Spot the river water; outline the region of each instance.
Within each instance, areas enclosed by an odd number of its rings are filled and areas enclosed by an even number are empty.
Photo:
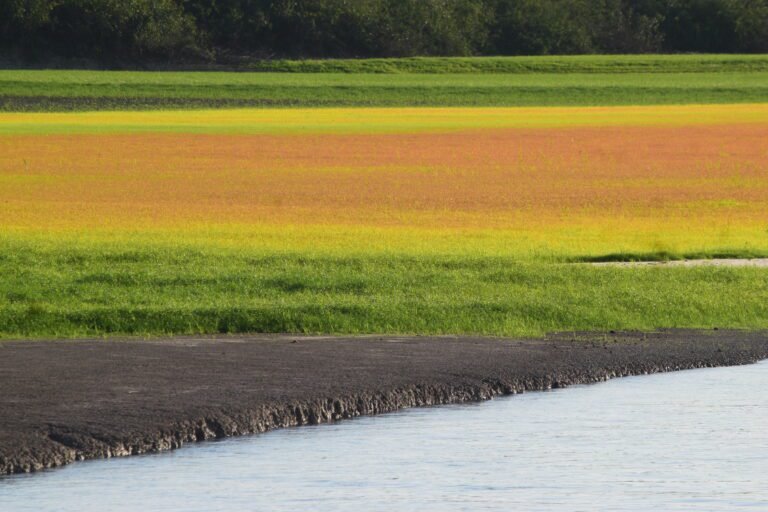
[[[289,429],[256,436],[192,445],[172,453],[78,463],[61,469],[0,479],[0,508],[3,512],[42,511],[144,511],[284,511],[292,510],[363,511],[524,511],[768,510],[768,362],[750,366],[701,370],[621,379],[602,384],[497,399],[486,403],[413,410],[327,425]]]

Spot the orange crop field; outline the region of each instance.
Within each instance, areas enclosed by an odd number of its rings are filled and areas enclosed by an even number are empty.
[[[106,237],[143,236],[180,243],[230,244],[274,250],[326,251],[472,252],[520,257],[593,257],[615,253],[713,253],[733,251],[768,252],[768,115],[743,123],[719,120],[717,107],[701,108],[691,126],[670,122],[669,107],[644,107],[622,126],[609,122],[597,127],[585,121],[589,108],[572,109],[575,121],[563,113],[561,126],[539,126],[550,109],[525,109],[529,126],[485,126],[482,113],[475,114],[478,127],[410,131],[407,123],[391,133],[372,133],[359,126],[356,133],[206,133],[106,133],[1,135],[0,143],[0,224],[6,232],[25,237],[52,231],[63,237]],[[654,111],[665,122],[650,123]]]

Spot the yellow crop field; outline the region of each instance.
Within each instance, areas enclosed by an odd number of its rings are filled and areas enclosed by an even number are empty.
[[[46,126],[81,126],[82,134],[35,133],[0,136],[0,225],[6,233],[29,237],[54,231],[59,237],[114,238],[137,237],[172,243],[225,245],[277,251],[349,252],[468,253],[547,259],[593,257],[616,253],[716,253],[726,251],[768,252],[768,109],[764,106],[716,106],[483,109],[354,109],[291,111],[176,112],[0,115],[0,126],[27,124],[44,133]]]
[[[150,132],[284,134],[341,133],[398,133],[466,131],[500,128],[559,128],[577,126],[687,126],[693,125],[765,123],[768,116],[768,104],[750,104],[643,106],[537,107],[452,107],[436,108],[414,107],[386,108],[346,108],[202,110],[23,113],[8,112],[0,114],[0,134],[142,133]]]

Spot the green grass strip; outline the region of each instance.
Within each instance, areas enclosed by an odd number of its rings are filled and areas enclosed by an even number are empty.
[[[586,55],[582,56],[479,57],[434,57],[363,59],[293,60],[262,61],[249,65],[246,69],[257,71],[302,72],[367,73],[529,73],[619,73],[636,72],[649,73],[745,71],[768,70],[768,56],[764,55]]]
[[[517,73],[491,73],[482,71],[439,73],[391,73],[353,72],[329,68],[321,72],[127,72],[105,71],[0,71],[0,111],[48,111],[190,109],[248,107],[443,106],[561,106],[698,104],[719,103],[758,103],[768,101],[768,65],[761,64],[768,59],[749,58],[726,60],[700,57],[697,61],[685,57],[673,57],[669,62],[680,62],[677,66],[660,67],[653,71],[637,67],[622,71],[605,68],[598,72],[576,67],[553,70],[543,67],[535,72]],[[319,61],[328,65],[346,62],[365,63],[370,61]],[[605,56],[605,63],[615,62]]]
[[[665,327],[693,327],[768,328],[768,272],[758,268],[633,268],[597,267],[581,264],[551,264],[518,262],[504,258],[432,256],[416,257],[375,255],[350,257],[268,253],[255,250],[233,250],[110,244],[66,245],[5,242],[0,251],[0,337],[19,338],[257,332],[452,334],[478,334],[512,336],[534,336],[564,330],[651,329]]]

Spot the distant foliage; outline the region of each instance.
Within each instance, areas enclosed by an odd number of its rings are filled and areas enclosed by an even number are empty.
[[[447,56],[683,52],[750,53],[768,52],[768,0],[0,0],[0,61],[25,63],[80,60],[109,66],[196,62],[234,63],[255,58]]]
[[[0,0],[0,41],[7,51],[12,51],[25,60],[31,60],[54,57],[90,59],[106,63],[152,59],[171,59],[181,57],[201,57],[201,46],[195,19],[175,0]]]

